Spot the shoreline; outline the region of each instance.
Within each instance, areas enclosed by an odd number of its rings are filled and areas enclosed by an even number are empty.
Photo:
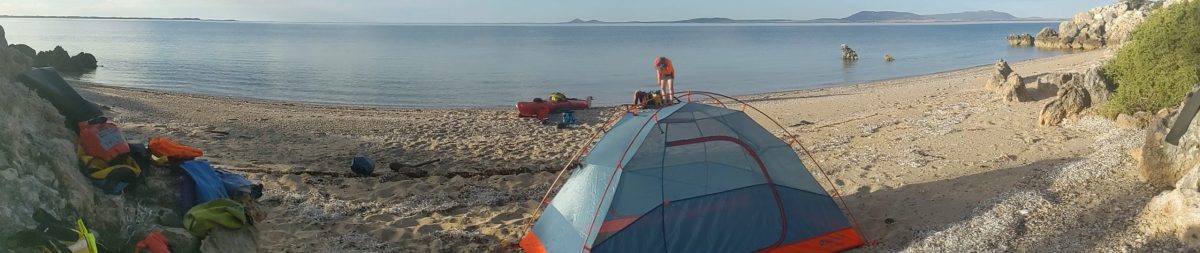
[[[475,106],[453,107],[416,107],[377,105],[367,105],[278,100],[271,99],[234,96],[207,95],[178,91],[161,90],[150,88],[129,87],[82,80],[75,78],[67,78],[71,84],[97,88],[122,90],[163,95],[171,95],[205,99],[212,99],[269,105],[305,106],[315,108],[364,110],[375,109],[405,111],[422,110],[511,110],[513,106]],[[884,79],[842,83],[838,83],[795,89],[734,95],[728,95],[735,98],[744,98],[749,99],[757,97],[801,93],[806,92],[818,92],[841,88],[862,88],[870,86],[901,83],[911,79],[931,78],[942,76],[985,70],[993,64],[989,63],[952,70]],[[1010,64],[1027,64],[1067,57],[1071,55],[1105,50],[1099,50],[1071,52],[1066,54],[1024,60],[1017,62],[1010,62]],[[599,105],[592,108],[600,109],[615,108],[630,105],[628,104],[617,104],[615,105]],[[687,91],[681,91],[676,93],[683,94]]]
[[[337,106],[218,97],[96,85],[79,85],[80,95],[101,105],[133,143],[160,135],[203,150],[213,165],[238,172],[264,184],[263,207],[272,215],[258,223],[261,251],[326,252],[367,251],[440,251],[489,252],[510,247],[525,233],[521,229],[571,153],[593,141],[589,136],[602,132],[603,121],[624,111],[614,107],[575,111],[579,124],[563,130],[518,117],[512,108],[402,108]],[[1036,102],[1004,102],[982,87],[994,70],[984,65],[952,71],[849,85],[736,96],[769,115],[801,140],[824,170],[808,166],[810,173],[828,175],[831,181],[819,180],[825,190],[841,192],[863,235],[880,245],[851,252],[898,251],[934,237],[930,234],[961,224],[997,221],[993,216],[977,211],[1004,207],[1005,197],[1014,190],[1044,191],[1046,172],[1061,169],[1105,146],[1097,137],[1113,128],[1086,120],[1079,126],[1049,128],[1037,126],[1037,113],[1050,98],[1041,95]],[[1009,63],[1015,71],[1027,79],[1054,72],[1087,70],[1112,54],[1107,49]],[[1072,238],[1090,232],[1048,218],[1010,227],[990,227],[1013,235],[1017,229],[1047,233],[1069,231]],[[374,177],[346,177],[348,160],[358,154],[373,158],[379,166]],[[1037,214],[1072,215],[1092,209],[1063,209],[1053,205],[1032,211]],[[1123,184],[1099,186],[1137,196],[1154,193]],[[394,172],[389,164],[420,164],[426,161],[438,161],[428,165]],[[1102,196],[1069,198],[1066,203],[1104,201]],[[1111,178],[1134,185],[1132,175],[1118,174]],[[1034,246],[1047,242],[1027,235]],[[1128,220],[1128,216],[1103,216],[1112,220]],[[749,115],[761,124],[768,124],[761,116]]]

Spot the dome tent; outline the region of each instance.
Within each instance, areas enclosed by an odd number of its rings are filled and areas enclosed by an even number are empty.
[[[658,110],[625,113],[592,148],[520,242],[520,246],[527,252],[749,252],[753,251],[798,252],[835,252],[859,246],[865,242],[834,200],[807,170],[789,144],[776,137],[755,122],[745,112],[697,103],[681,103]]]

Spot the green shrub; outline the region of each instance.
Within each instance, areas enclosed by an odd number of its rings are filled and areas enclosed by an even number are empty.
[[[1130,41],[1126,43],[1103,69],[1107,79],[1113,81],[1117,87],[1116,94],[1103,111],[1108,117],[1114,117],[1118,114],[1142,111],[1154,112],[1163,108],[1176,106],[1183,99],[1192,86],[1200,82],[1200,0],[1175,5],[1155,11],[1147,20],[1136,28]]]

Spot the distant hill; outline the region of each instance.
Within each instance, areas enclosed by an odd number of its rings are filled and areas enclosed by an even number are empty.
[[[112,17],[90,16],[45,16],[23,15],[0,15],[0,18],[38,18],[61,19],[93,19],[116,20],[169,20],[192,21],[238,21],[236,20],[217,20],[194,18],[165,18],[143,17]]]
[[[929,15],[925,15],[926,17],[930,17],[936,20],[957,21],[989,21],[1002,20],[1000,21],[1009,20],[1021,20],[1021,18],[1016,17],[1008,13],[989,10],[981,11],[965,12]]]
[[[925,21],[942,22],[965,21],[1019,21],[1027,19],[1019,18],[1007,13],[990,10],[984,11],[976,11],[952,13],[927,15],[922,15],[906,12],[884,11],[864,11],[856,13],[850,16],[839,20],[851,22],[904,22]]]
[[[990,10],[924,15],[907,12],[889,11],[862,11],[844,18],[824,18],[808,20],[767,19],[742,20],[717,17],[697,18],[673,21],[643,21],[609,22],[594,20],[575,19],[566,23],[572,24],[587,23],[871,23],[880,22],[884,23],[893,22],[903,23],[908,22],[967,22],[990,21],[1058,21],[1063,19],[1047,18],[1019,18],[1008,13]]]
[[[839,19],[843,21],[856,22],[875,22],[898,21],[912,21],[933,20],[932,17],[925,16],[907,12],[885,11],[861,11],[845,18]]]
[[[605,23],[605,22],[597,20],[587,20],[587,21],[580,19],[576,18],[576,19],[564,23],[576,24],[595,23]]]

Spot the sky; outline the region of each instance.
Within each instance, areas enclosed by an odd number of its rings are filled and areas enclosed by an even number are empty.
[[[356,0],[38,0],[34,1],[14,0],[0,0],[0,15],[90,16],[141,17],[180,17],[258,21],[314,22],[445,23],[506,23],[529,22],[562,22],[577,18],[610,21],[653,21],[678,20],[702,17],[721,17],[739,19],[790,19],[841,18],[863,10],[913,12],[919,14],[933,14],[966,11],[991,10],[1006,12],[1019,17],[1043,17],[1066,18],[1093,7],[1112,3],[1116,0],[647,0]]]

